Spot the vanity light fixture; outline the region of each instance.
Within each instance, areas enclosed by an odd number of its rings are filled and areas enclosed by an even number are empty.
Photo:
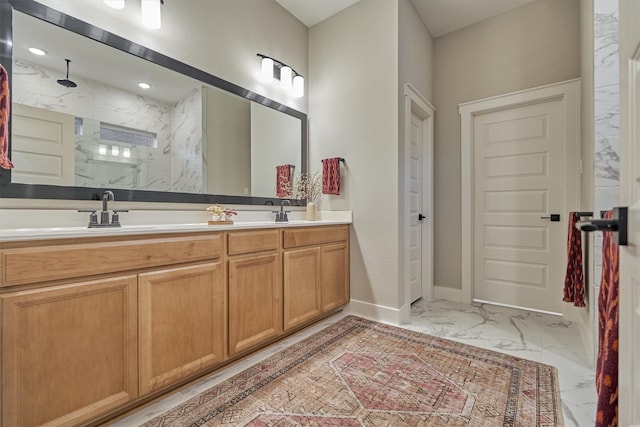
[[[151,87],[152,86],[148,83],[144,82],[139,82],[138,85],[141,89],[150,89]]]
[[[275,80],[279,80],[279,85],[285,90],[295,97],[304,97],[304,77],[298,73],[288,65],[275,59],[262,54],[257,54],[261,59],[261,71],[260,78],[262,82],[269,83]]]
[[[115,146],[115,145],[111,147],[111,155],[114,156],[119,156],[119,146]]]
[[[292,84],[293,72],[290,66],[282,66],[280,70],[280,84],[282,88],[286,91],[290,91],[292,88]]]
[[[263,57],[261,63],[261,80],[266,83],[271,83],[273,79],[274,75],[274,62],[272,58],[267,57]]]
[[[142,21],[144,25],[152,29],[159,29],[161,26],[161,6],[165,2],[162,0],[141,0],[141,9]]]
[[[106,155],[107,153],[107,146],[103,144],[100,144],[99,147],[98,151],[100,155]]]
[[[104,0],[104,3],[110,7],[114,8],[115,9],[123,9],[125,6],[125,0]]]
[[[122,154],[124,158],[130,158],[131,156],[131,149],[127,147],[124,147],[123,150]]]
[[[301,75],[296,75],[293,79],[293,83],[292,92],[293,96],[298,98],[304,96],[304,79]]]
[[[29,47],[28,50],[31,53],[35,55],[42,56],[46,55],[47,53],[47,52],[39,48],[35,47]]]

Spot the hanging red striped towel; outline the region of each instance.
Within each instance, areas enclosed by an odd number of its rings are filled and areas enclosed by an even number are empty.
[[[291,165],[286,164],[277,166],[276,167],[276,193],[277,197],[286,197],[290,195],[292,190],[291,173]]]
[[[322,160],[322,193],[332,195],[340,195],[340,158],[328,158]]]
[[[598,355],[596,365],[596,389],[598,396],[596,420],[596,427],[618,426],[618,353],[619,349],[618,334],[619,310],[619,249],[612,232],[603,232],[602,261],[602,277],[598,302],[599,324],[599,336]],[[608,211],[604,214],[603,219],[611,219],[614,211]]]
[[[10,169],[14,167],[9,158],[8,152],[9,150],[9,135],[8,135],[10,111],[10,96],[9,89],[8,74],[4,66],[0,65],[0,167],[4,169]]]
[[[566,274],[564,284],[564,296],[563,301],[568,302],[573,302],[575,307],[585,307],[585,292],[584,283],[583,260],[582,238],[581,231],[574,227],[580,218],[576,212],[569,212],[569,222],[567,246],[567,263]]]

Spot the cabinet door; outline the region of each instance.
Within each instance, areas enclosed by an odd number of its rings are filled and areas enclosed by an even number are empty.
[[[228,271],[229,279],[228,291],[229,297],[229,354],[238,353],[255,346],[266,340],[278,336],[282,331],[282,292],[280,266],[280,256],[276,253],[246,258],[230,259]]]
[[[224,287],[222,262],[215,262],[202,265],[174,268],[139,275],[140,394],[144,394],[164,387],[223,360],[224,336]]]
[[[287,330],[299,325],[321,314],[321,251],[319,247],[305,249],[285,251],[284,256],[284,328]]]
[[[136,398],[138,394],[137,377],[136,275],[125,276],[6,294],[0,297],[2,308],[2,380],[3,425],[24,427],[42,425],[80,425]]]
[[[322,248],[322,311],[326,312],[340,306],[347,304],[350,298],[349,293],[350,288],[349,283],[349,256],[347,244],[337,244],[335,245],[329,245]]]

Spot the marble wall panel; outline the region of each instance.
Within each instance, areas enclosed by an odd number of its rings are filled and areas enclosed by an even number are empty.
[[[203,156],[202,91],[197,89],[174,106],[172,116],[172,129],[173,153],[171,167],[172,185],[173,191],[195,193],[201,193],[203,189]]]

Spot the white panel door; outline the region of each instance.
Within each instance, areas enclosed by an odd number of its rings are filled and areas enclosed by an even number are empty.
[[[73,186],[75,181],[74,170],[75,153],[74,130],[74,116],[49,110],[18,104],[12,104],[12,161],[15,167],[12,171],[12,182],[17,183]]]
[[[474,179],[474,300],[558,313],[562,311],[564,260],[566,256],[566,226],[564,168],[565,161],[562,100],[554,100],[482,114],[474,117],[473,141],[475,174]],[[560,214],[561,222],[552,222],[543,218],[553,213]]]
[[[409,271],[410,301],[414,302],[422,297],[422,229],[419,216],[423,214],[422,209],[422,172],[422,168],[424,128],[422,119],[416,114],[412,112],[411,123],[410,148],[409,159],[409,230],[408,253]]]
[[[628,246],[620,246],[619,341],[619,426],[640,426],[640,196],[640,26],[640,3],[636,0],[622,0],[620,4],[620,49],[621,89],[621,138],[623,153],[621,157],[624,161],[621,166],[621,203],[629,207],[629,227]]]

